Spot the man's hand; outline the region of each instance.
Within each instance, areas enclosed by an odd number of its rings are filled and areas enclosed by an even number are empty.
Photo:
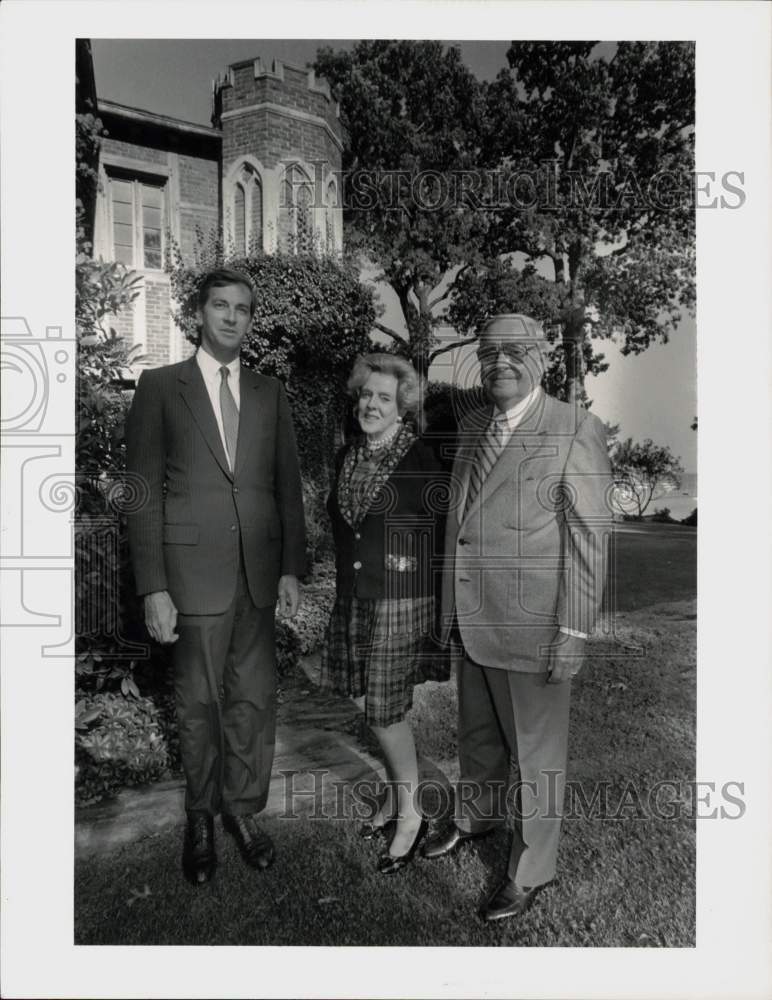
[[[558,630],[551,644],[548,659],[548,683],[556,684],[571,680],[580,670],[584,658],[585,639],[567,634]]]
[[[280,618],[293,618],[297,613],[300,606],[300,595],[298,581],[296,577],[292,575],[284,575],[279,579],[278,586],[278,613]]]
[[[177,611],[167,590],[144,595],[144,604],[145,622],[149,633],[154,640],[163,644],[170,644],[176,642],[179,637],[175,630],[177,619]]]

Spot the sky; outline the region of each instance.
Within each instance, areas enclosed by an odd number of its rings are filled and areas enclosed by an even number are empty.
[[[317,48],[323,44],[335,49],[352,48],[355,40],[217,39],[92,39],[97,94],[101,98],[202,124],[210,124],[212,83],[233,62],[260,56],[266,65],[276,58],[302,67],[314,59]],[[620,425],[619,438],[652,439],[658,444],[669,446],[689,473],[697,469],[697,436],[690,426],[697,411],[696,386],[696,323],[686,316],[666,344],[654,344],[641,355],[623,357],[613,342],[596,343],[596,352],[604,352],[609,371],[587,380],[586,389],[594,412],[605,421]],[[459,40],[463,61],[480,80],[492,80],[506,64],[507,41],[479,41]],[[386,307],[383,322],[403,330],[395,297],[386,290],[380,296]]]

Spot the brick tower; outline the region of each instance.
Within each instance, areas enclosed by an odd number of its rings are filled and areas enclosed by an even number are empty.
[[[214,85],[212,125],[222,133],[221,173],[223,229],[227,248],[239,253],[257,249],[267,251],[338,253],[342,247],[342,209],[339,196],[343,133],[337,104],[332,101],[327,83],[316,79],[313,71],[274,61],[269,71],[259,58],[232,64]]]

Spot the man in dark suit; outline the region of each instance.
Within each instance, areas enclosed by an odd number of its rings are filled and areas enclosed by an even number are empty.
[[[506,877],[486,903],[482,915],[489,921],[522,915],[538,890],[554,878],[565,783],[570,690],[601,603],[604,588],[611,517],[609,499],[611,480],[604,429],[600,420],[580,407],[559,402],[541,389],[546,341],[539,325],[527,316],[508,314],[491,317],[480,337],[478,351],[482,383],[492,405],[472,412],[460,426],[460,443],[453,469],[456,505],[447,519],[442,615],[445,639],[457,647],[460,776],[454,826],[425,842],[423,856],[434,859],[491,830],[503,817],[509,793],[515,791],[515,830]],[[509,786],[510,760],[518,766],[520,782]]]
[[[278,594],[279,614],[292,617],[300,606],[297,578],[304,569],[305,545],[301,482],[291,418],[282,384],[239,365],[240,346],[252,323],[257,294],[248,275],[221,269],[206,275],[199,289],[197,317],[201,339],[195,356],[178,364],[145,371],[140,378],[126,425],[127,469],[143,478],[148,494],[142,508],[129,516],[129,541],[138,594],[143,596],[147,629],[157,642],[174,644],[174,683],[182,762],[186,777],[187,824],[183,852],[183,873],[196,886],[210,881],[216,864],[213,817],[219,812],[249,866],[262,869],[273,863],[274,845],[255,820],[267,801],[275,740],[276,682],[274,615]]]

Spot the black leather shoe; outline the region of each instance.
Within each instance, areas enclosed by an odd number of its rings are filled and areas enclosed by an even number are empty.
[[[377,867],[378,872],[382,874],[393,874],[399,871],[412,861],[418,847],[427,832],[428,826],[428,822],[424,819],[421,823],[409,851],[404,854],[399,856],[394,856],[386,852],[379,857]]]
[[[514,917],[521,917],[528,909],[539,891],[549,883],[532,887],[522,887],[513,882],[509,878],[505,878],[498,886],[485,905],[482,911],[482,916],[487,923]]]
[[[480,839],[493,832],[492,828],[480,832],[468,833],[461,830],[454,824],[448,830],[435,834],[424,843],[422,850],[423,857],[430,860],[455,852],[462,843],[475,839]]]
[[[232,834],[244,860],[250,867],[262,870],[266,869],[274,862],[275,852],[273,842],[267,834],[257,826],[257,814],[249,814],[236,816],[223,814],[223,824],[226,830]]]
[[[380,825],[376,825],[369,821],[365,821],[360,825],[359,834],[362,839],[371,840],[380,837],[386,837],[388,840],[393,834],[396,823],[396,819],[391,819]]]
[[[182,864],[184,877],[195,886],[203,885],[210,881],[214,873],[216,865],[216,858],[214,842],[214,828],[213,817],[205,814],[195,814],[188,817],[184,841]]]

